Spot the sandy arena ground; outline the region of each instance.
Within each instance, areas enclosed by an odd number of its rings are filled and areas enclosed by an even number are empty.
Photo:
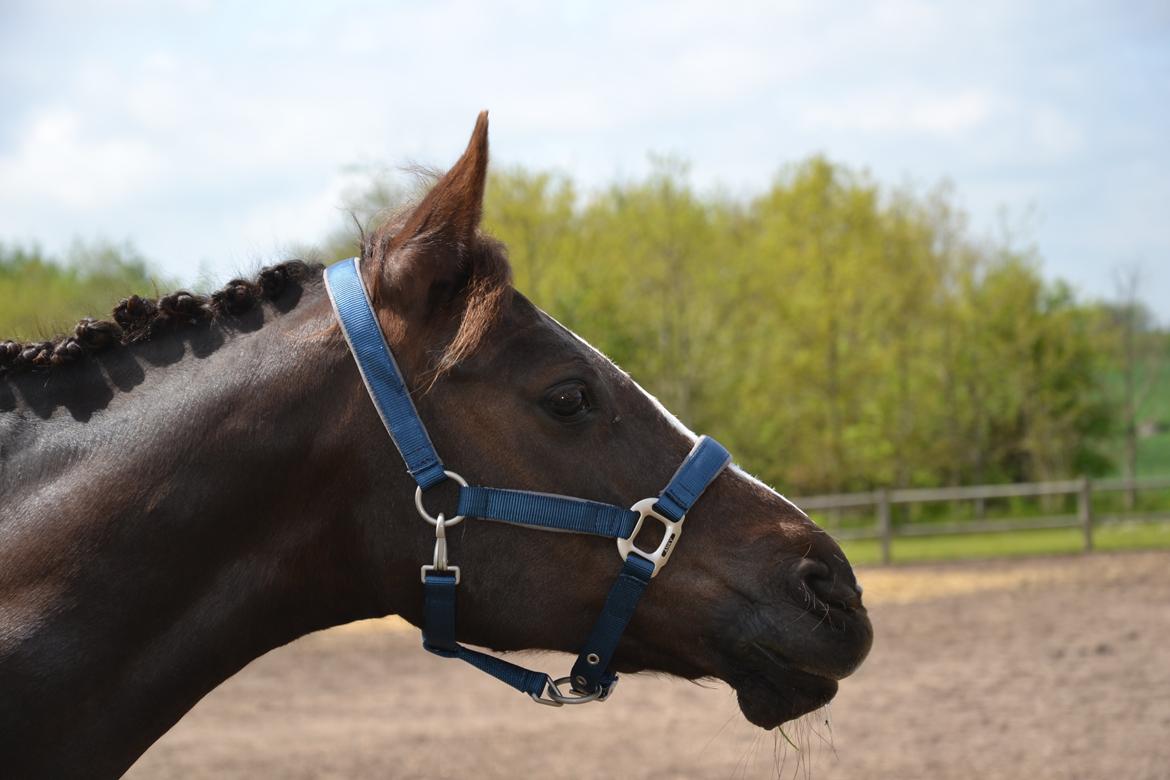
[[[272,652],[210,694],[133,767],[130,778],[611,778],[1141,778],[1170,778],[1170,553],[1135,553],[861,571],[877,635],[874,651],[858,674],[845,681],[829,715],[823,711],[787,729],[798,751],[776,734],[753,729],[738,712],[731,690],[719,683],[707,687],[649,676],[625,677],[614,699],[602,706],[542,708],[461,663],[441,660],[422,651],[415,631],[389,621],[371,621],[317,634]],[[550,671],[569,668],[568,656],[527,659]]]

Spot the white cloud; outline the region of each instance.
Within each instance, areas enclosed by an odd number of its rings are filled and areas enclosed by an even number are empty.
[[[1036,148],[1050,158],[1064,158],[1079,151],[1084,147],[1085,139],[1082,129],[1059,110],[1045,105],[1031,111],[1031,135]]]
[[[63,107],[54,107],[39,111],[19,134],[20,141],[11,152],[0,157],[0,202],[8,204],[38,200],[45,208],[68,207],[85,209],[108,206],[135,195],[160,175],[163,165],[160,152],[138,138],[116,135],[104,137],[87,129],[76,111]]]
[[[1156,263],[1169,240],[1164,221],[1116,216],[1157,213],[1138,202],[1141,190],[1130,180],[1102,185],[1104,168],[1149,171],[1149,203],[1170,199],[1169,102],[1161,99],[1167,74],[1152,53],[1166,36],[1106,4],[1072,17],[1008,0],[943,5],[915,0],[869,3],[736,2],[583,3],[567,7],[527,0],[494,4],[449,0],[420,4],[161,4],[135,1],[46,11],[37,3],[0,34],[0,84],[16,86],[0,115],[0,240],[51,240],[54,234],[98,231],[135,240],[174,275],[186,274],[202,260],[227,273],[229,258],[312,238],[337,224],[348,163],[449,163],[460,152],[477,109],[492,109],[496,161],[562,169],[588,187],[643,170],[647,150],[676,153],[692,161],[698,186],[722,180],[739,192],[757,191],[782,164],[816,151],[870,170],[885,181],[953,179],[979,221],[994,222],[995,207],[1038,208],[1048,218],[1038,235],[1041,251],[1099,255],[1086,231],[1117,232]]]
[[[996,100],[985,90],[966,90],[953,95],[941,94],[924,94],[911,88],[887,88],[871,94],[856,94],[840,99],[810,103],[801,110],[801,119],[808,127],[844,131],[856,130],[868,132],[918,134],[953,136],[978,129],[994,117]]]
[[[296,244],[314,244],[342,224],[345,216],[344,205],[349,198],[366,180],[364,172],[342,172],[335,176],[320,190],[307,196],[292,195],[262,204],[244,214],[240,220],[240,237],[263,254]]]

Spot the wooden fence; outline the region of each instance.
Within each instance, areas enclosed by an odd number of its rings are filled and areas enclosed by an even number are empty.
[[[873,507],[874,513],[872,526],[857,528],[828,528],[836,537],[844,539],[874,539],[880,542],[882,564],[890,564],[892,543],[896,537],[929,536],[1078,527],[1082,530],[1084,551],[1092,551],[1094,526],[1129,521],[1170,520],[1170,511],[1146,513],[1095,514],[1093,504],[1094,494],[1113,492],[1126,493],[1130,505],[1138,492],[1170,489],[1170,477],[1130,479],[1084,479],[1064,481],[918,489],[882,489],[866,492],[809,496],[792,500],[805,512],[829,512],[836,515],[841,510]],[[986,501],[994,499],[1076,495],[1076,514],[1060,514],[1022,518],[984,519]],[[973,501],[975,520],[894,524],[894,506],[935,502],[958,502]]]

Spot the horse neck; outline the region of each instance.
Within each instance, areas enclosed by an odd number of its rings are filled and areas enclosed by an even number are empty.
[[[322,337],[332,318],[320,293],[253,332],[232,335],[203,356],[185,355],[163,367],[151,366],[133,349],[120,357],[142,363],[142,381],[127,391],[117,391],[82,424],[65,401],[54,413],[34,421],[27,404],[8,413],[16,419],[0,473],[0,685],[0,749],[0,754],[27,757],[29,774],[119,774],[204,694],[260,654],[309,631],[392,610],[386,586],[365,572],[386,570],[368,560],[377,548],[339,497],[367,491],[371,477],[353,457],[339,427],[329,425],[331,407],[360,409],[376,424],[347,352],[334,336]]]

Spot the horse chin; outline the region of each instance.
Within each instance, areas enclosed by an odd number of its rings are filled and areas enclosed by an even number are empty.
[[[796,662],[772,645],[757,640],[741,646],[735,656],[734,669],[728,680],[737,693],[739,708],[750,722],[764,729],[770,729],[814,711],[830,702],[838,692],[838,679],[847,675],[850,670],[839,665],[818,665]],[[821,655],[817,660],[823,662],[827,656]]]
[[[771,729],[816,710],[831,701],[838,689],[838,681],[810,673],[787,668],[749,674],[734,683],[740,709],[748,720],[755,725],[765,729]]]
[[[853,673],[868,654],[873,642],[872,626],[864,609],[859,606],[854,609],[832,611],[813,624],[811,612],[790,607],[785,610],[751,611],[741,616],[727,633],[729,642],[721,647],[723,677],[737,692],[740,709],[750,722],[765,729],[770,729],[819,709],[831,701],[838,691],[838,682]],[[828,630],[816,631],[822,625],[828,625]]]

